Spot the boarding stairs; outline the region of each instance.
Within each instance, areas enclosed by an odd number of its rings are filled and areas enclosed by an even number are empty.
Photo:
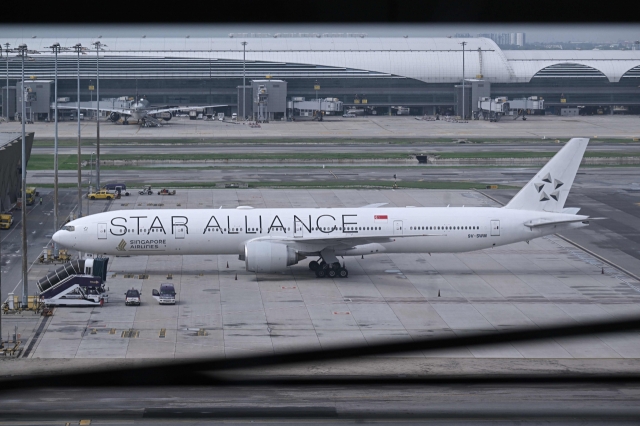
[[[46,305],[57,305],[92,306],[101,305],[108,301],[108,293],[104,290],[103,282],[106,277],[106,270],[108,259],[97,259],[77,260],[67,263],[39,280],[37,284],[40,294],[40,300]]]

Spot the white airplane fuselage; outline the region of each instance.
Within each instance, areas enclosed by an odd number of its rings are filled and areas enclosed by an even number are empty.
[[[361,241],[360,245],[348,241],[341,247],[336,247],[335,254],[344,256],[377,253],[414,253],[465,252],[529,240],[567,229],[579,228],[588,225],[588,217],[571,214],[479,207],[416,208],[323,208],[301,209],[242,209],[154,210],[125,210],[100,213],[72,221],[54,235],[55,241],[70,249],[106,255],[162,255],[243,254],[247,243],[253,240],[278,241],[285,239],[294,243],[300,253],[308,256],[318,252],[316,240],[325,238],[371,237],[379,242]],[[554,222],[550,226],[530,227],[524,223]],[[556,223],[571,219],[571,223]]]

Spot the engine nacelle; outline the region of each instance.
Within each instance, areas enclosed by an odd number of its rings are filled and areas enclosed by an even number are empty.
[[[121,117],[121,116],[119,113],[115,112],[111,112],[108,117],[109,120],[113,122],[117,122]]]
[[[287,267],[298,263],[298,261],[305,257],[298,255],[296,250],[284,244],[274,243],[267,241],[254,241],[245,244],[245,254],[246,270],[252,272],[277,272],[284,271]]]

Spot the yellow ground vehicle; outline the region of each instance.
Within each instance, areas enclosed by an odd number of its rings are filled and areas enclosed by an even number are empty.
[[[26,199],[27,205],[33,205],[35,201],[36,197],[39,193],[36,189],[35,187],[27,187],[26,190]]]
[[[0,229],[9,229],[12,224],[13,220],[13,218],[11,214],[0,214]]]
[[[106,190],[103,189],[96,192],[92,192],[87,195],[88,198],[92,200],[99,199],[103,199],[110,200],[115,199],[115,194]]]

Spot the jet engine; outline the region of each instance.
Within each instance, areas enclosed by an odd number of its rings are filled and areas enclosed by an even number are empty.
[[[121,116],[119,113],[115,112],[111,112],[108,117],[109,120],[113,122],[117,122],[121,117]]]
[[[250,241],[245,246],[245,254],[246,270],[252,272],[275,272],[284,271],[287,267],[298,263],[298,261],[306,257],[298,254],[297,251],[285,244],[276,243],[265,241]]]

